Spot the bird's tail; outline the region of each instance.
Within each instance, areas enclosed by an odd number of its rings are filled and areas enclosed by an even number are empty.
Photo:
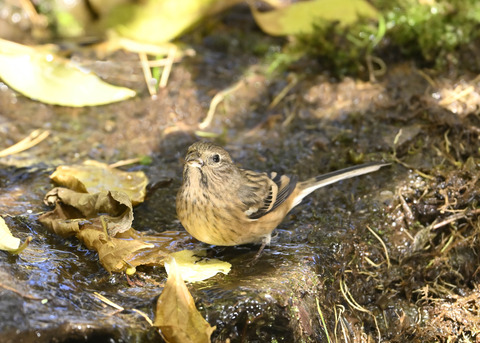
[[[295,198],[292,205],[292,208],[300,203],[304,197],[317,189],[343,180],[358,176],[376,171],[380,169],[381,167],[389,165],[391,163],[376,162],[373,162],[364,164],[350,167],[343,169],[318,176],[299,183],[297,186],[300,190],[299,194]]]

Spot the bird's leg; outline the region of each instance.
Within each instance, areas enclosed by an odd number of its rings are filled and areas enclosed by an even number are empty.
[[[262,239],[262,243],[259,249],[253,258],[247,265],[247,267],[251,267],[256,264],[263,251],[266,246],[266,245],[270,243],[270,235],[267,240],[267,238]]]

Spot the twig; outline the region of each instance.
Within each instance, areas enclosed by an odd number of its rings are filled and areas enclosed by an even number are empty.
[[[153,78],[146,53],[142,52],[137,53],[139,56],[144,76],[147,86],[150,95],[153,96],[157,94],[157,92],[155,87],[151,82]]]
[[[410,207],[409,206],[401,193],[399,192],[398,194],[402,207],[403,210],[407,219],[407,223],[410,227],[411,226],[415,219],[415,218]]]
[[[6,289],[19,295],[22,297],[29,299],[36,300],[41,300],[44,298],[37,297],[27,294],[23,293],[16,289],[12,287],[0,283],[0,288]]]
[[[94,292],[93,295],[94,297],[103,302],[120,311],[120,312],[125,310],[125,308],[115,303],[97,292]],[[136,309],[132,309],[132,311],[138,314],[144,318],[150,325],[151,326],[153,326],[153,322],[151,320],[145,313],[141,311]]]
[[[41,28],[46,28],[48,24],[48,20],[45,16],[39,15],[31,1],[27,0],[20,0],[20,4],[23,9],[24,9],[31,21],[34,27],[35,26]]]
[[[38,129],[33,131],[30,135],[17,143],[1,151],[0,152],[0,157],[4,157],[9,155],[18,153],[29,149],[38,144],[49,136],[50,132],[47,130],[42,132],[42,131]]]
[[[132,309],[132,311],[142,316],[150,325],[151,326],[153,326],[153,322],[152,321],[145,313],[141,311],[136,309]]]
[[[294,86],[298,83],[298,79],[294,76],[290,81],[275,97],[272,101],[267,108],[268,110],[272,109],[277,105],[280,103],[280,102]]]
[[[432,88],[436,88],[437,87],[437,83],[427,74],[423,71],[419,69],[415,71],[426,80]]]
[[[94,292],[93,295],[94,297],[103,302],[121,311],[125,310],[123,309],[125,308],[115,303],[104,296],[97,292]]]
[[[460,212],[462,213],[457,213],[452,215],[448,217],[442,221],[438,223],[432,225],[431,229],[437,229],[444,226],[449,224],[462,218],[466,217],[467,214],[464,212]],[[480,209],[476,209],[474,210],[469,212],[468,214],[478,214],[480,213]]]
[[[125,160],[118,161],[114,163],[109,165],[110,168],[117,168],[122,166],[134,164],[139,162],[143,159],[139,157],[136,157],[138,158],[134,158]]]
[[[165,59],[166,63],[164,68],[162,72],[161,78],[159,84],[159,88],[165,88],[167,84],[172,67],[175,57],[177,49],[176,46],[172,46],[169,50],[167,58]]]

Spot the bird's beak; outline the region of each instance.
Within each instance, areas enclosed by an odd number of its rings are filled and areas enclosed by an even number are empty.
[[[186,164],[192,167],[200,168],[203,167],[204,163],[204,162],[200,157],[198,154],[194,153],[187,155],[185,162],[186,160]]]

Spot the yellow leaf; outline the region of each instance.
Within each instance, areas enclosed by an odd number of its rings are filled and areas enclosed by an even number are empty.
[[[49,104],[77,107],[102,105],[127,99],[136,95],[135,91],[130,89],[111,85],[103,81],[92,73],[83,69],[69,61],[47,52],[0,39],[0,76],[6,84],[27,97]]]
[[[130,2],[116,7],[108,16],[106,25],[112,28],[121,36],[139,41],[157,44],[165,43],[177,37],[206,17],[213,15],[242,1],[240,0],[146,0],[148,1]]]
[[[206,256],[206,251],[183,250],[171,254],[175,261],[179,272],[184,280],[190,282],[195,282],[202,281],[211,277],[212,277],[218,273],[228,274],[231,268],[231,264],[227,262],[224,262],[217,259],[206,259],[202,257]],[[165,262],[165,266],[167,273],[170,273],[170,262]]]
[[[313,24],[320,19],[335,21],[339,21],[342,25],[346,25],[354,23],[360,15],[374,19],[378,18],[378,11],[365,0],[313,0],[307,1],[296,2],[286,7],[266,12],[260,12],[252,5],[250,5],[252,12],[257,23],[264,32],[276,36],[313,33]]]
[[[2,217],[0,217],[0,250],[12,251],[16,251],[19,248],[20,244],[20,239],[15,237],[12,235],[10,230]]]
[[[165,286],[158,300],[157,304],[155,320],[153,325],[159,327],[162,335],[168,343],[210,343],[210,337],[215,328],[210,326],[208,322],[203,318],[196,308],[194,300],[187,288],[179,272],[175,261],[170,262],[170,273]]]
[[[123,192],[128,195],[131,201],[134,206],[144,201],[148,179],[143,171],[131,172],[127,172],[112,168],[106,164],[94,161],[86,161],[81,165],[63,166],[59,166],[50,177],[56,183],[60,185],[76,191],[86,193],[96,193],[107,190]]]

